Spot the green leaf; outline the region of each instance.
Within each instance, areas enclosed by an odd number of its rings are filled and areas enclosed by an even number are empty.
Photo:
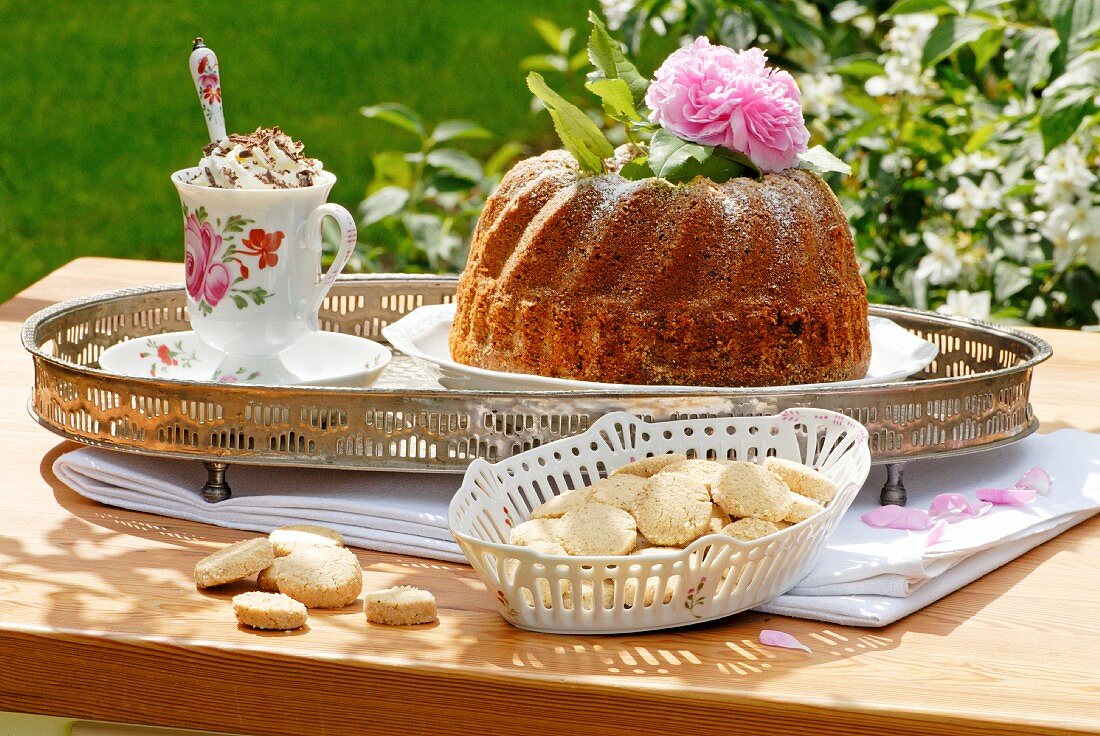
[[[799,155],[800,167],[820,174],[837,172],[847,175],[851,175],[852,171],[849,165],[834,155],[822,146],[817,145]]]
[[[366,227],[398,213],[405,207],[409,198],[409,192],[401,187],[393,186],[387,186],[376,191],[360,204],[359,210],[362,216],[360,222],[361,226]]]
[[[717,33],[718,39],[722,44],[735,49],[747,48],[752,45],[758,35],[758,30],[755,20],[750,13],[730,7],[721,18]]]
[[[1004,36],[1004,30],[1000,28],[991,28],[986,31],[975,41],[970,44],[975,56],[975,72],[981,72],[1000,49]]]
[[[1100,20],[1100,0],[1042,0],[1040,6],[1064,45],[1068,47],[1079,37],[1094,30]]]
[[[883,17],[892,17],[911,14],[955,14],[956,10],[945,0],[900,0],[886,11]]]
[[[517,157],[525,152],[525,147],[520,143],[513,141],[509,141],[504,144],[492,154],[486,162],[484,168],[486,175],[493,176],[501,172]]]
[[[605,25],[595,13],[590,10],[588,18],[593,28],[589,39],[588,48],[589,59],[598,71],[589,76],[590,82],[602,79],[621,79],[627,83],[635,103],[640,102],[644,96],[649,83],[639,72],[632,62],[627,60],[618,41],[610,35]]]
[[[238,309],[245,309],[247,306],[247,300],[242,296],[238,294],[229,294],[230,298]]]
[[[966,152],[972,153],[980,149],[993,138],[997,131],[997,123],[989,123],[974,130],[964,147]]]
[[[494,136],[490,131],[471,121],[465,120],[446,120],[437,125],[431,134],[431,140],[436,143],[454,140],[483,139],[489,139]]]
[[[585,113],[552,90],[538,72],[530,72],[527,77],[527,84],[532,93],[546,105],[554,123],[555,129],[567,150],[575,157],[582,169],[591,172],[599,172],[603,170],[603,160],[612,157],[614,150],[610,143],[599,129]]]
[[[1058,89],[1055,94],[1044,95],[1039,109],[1040,121],[1040,130],[1044,145],[1044,152],[1048,152],[1067,140],[1075,133],[1083,120],[1098,109],[1095,102],[1097,87],[1093,85],[1076,85]]]
[[[994,293],[998,301],[1004,301],[1017,294],[1030,285],[1032,275],[1030,267],[1016,265],[1004,260],[996,262],[993,269],[994,287]]]
[[[560,43],[562,39],[563,32],[561,28],[551,21],[543,18],[535,18],[530,22],[541,38],[548,46],[556,51],[560,51]]]
[[[560,56],[555,54],[538,54],[524,57],[520,63],[520,69],[527,71],[541,71],[564,72],[568,70],[569,64],[567,60]]]
[[[989,23],[981,19],[969,17],[945,16],[939,22],[929,37],[922,54],[922,65],[927,67],[933,65],[954,52],[963,45],[976,41],[991,27]]]
[[[380,183],[391,184],[406,188],[411,187],[414,175],[413,168],[403,153],[396,151],[383,151],[374,155],[371,160],[373,171],[372,183]]]
[[[1011,45],[1015,53],[1007,63],[1008,78],[1024,94],[1047,81],[1052,69],[1051,56],[1059,44],[1058,36],[1051,28],[1033,27],[1025,30],[1018,34]]]
[[[461,150],[446,148],[431,151],[427,155],[426,160],[431,166],[472,182],[479,182],[484,174],[481,164],[471,155]]]
[[[832,73],[853,77],[859,79],[864,79],[885,74],[884,66],[872,59],[852,59],[843,64],[832,69]]]
[[[369,119],[378,120],[415,134],[422,140],[426,137],[425,127],[422,119],[415,111],[398,103],[382,103],[377,105],[360,108],[360,113]]]
[[[625,179],[635,181],[646,179],[652,177],[653,173],[650,167],[647,156],[642,156],[628,162],[621,167],[618,174]]]
[[[759,172],[745,157],[727,149],[704,146],[683,140],[660,128],[650,141],[648,163],[653,174],[672,183],[687,182],[701,176],[718,183],[740,176],[756,176]]]
[[[602,79],[589,82],[585,85],[588,90],[600,97],[605,112],[612,118],[622,121],[638,121],[642,119],[636,110],[630,88],[623,79]]]

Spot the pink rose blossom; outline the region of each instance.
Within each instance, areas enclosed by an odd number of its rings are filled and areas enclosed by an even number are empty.
[[[712,46],[706,37],[699,37],[694,43],[671,54],[658,69],[646,95],[646,103],[652,110],[650,119],[677,136],[703,145],[722,146],[744,154],[764,171],[777,171],[797,166],[799,153],[806,151],[809,136],[801,109],[799,88],[789,73],[767,67],[765,54],[759,48],[736,52],[724,46]]]
[[[227,293],[232,279],[227,267],[215,260],[222,245],[222,237],[216,233],[209,221],[200,223],[194,214],[188,214],[185,223],[185,281],[188,294],[195,300],[203,300],[213,308]]]

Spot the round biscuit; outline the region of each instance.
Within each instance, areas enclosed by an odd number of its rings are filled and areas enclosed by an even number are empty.
[[[628,474],[624,474],[599,480],[591,487],[592,493],[590,497],[590,501],[611,505],[631,513],[637,496],[644,488],[646,484],[646,479]]]
[[[341,547],[345,545],[342,535],[336,531],[323,526],[306,524],[297,524],[284,526],[274,529],[269,535],[276,558],[286,556],[296,549],[306,546],[332,546]]]
[[[739,519],[726,526],[721,532],[743,541],[752,541],[780,531],[779,527],[772,522],[750,517]]]
[[[731,523],[732,519],[721,507],[716,504],[712,504],[711,515],[708,521],[708,525],[705,534],[713,534],[720,533],[724,527]]]
[[[605,504],[591,503],[578,509],[567,512],[559,521],[554,530],[557,540],[570,555],[627,555],[634,549],[637,539],[637,527],[634,519],[627,511]]]
[[[272,546],[267,538],[256,538],[233,543],[202,559],[195,565],[194,573],[197,588],[213,587],[254,575],[272,564],[274,557]]]
[[[545,502],[532,509],[530,515],[531,519],[559,518],[567,512],[586,504],[593,491],[590,486],[576,489],[567,490],[560,494],[552,497]]]
[[[290,630],[299,628],[307,623],[308,617],[306,606],[284,594],[267,592],[251,591],[234,596],[232,600],[233,609],[239,623],[253,628],[267,630]]]
[[[275,572],[275,578],[279,591],[303,603],[309,608],[339,608],[354,602],[362,590],[362,569],[354,553],[344,547],[311,546],[298,549],[280,560]]]
[[[364,609],[367,621],[374,624],[393,625],[413,625],[429,623],[437,620],[437,608],[435,598],[429,591],[411,586],[397,586],[368,593],[364,596]]]
[[[790,509],[782,521],[792,523],[790,524],[799,523],[808,519],[820,512],[824,510],[824,506],[804,496],[791,492],[790,496],[791,502]]]
[[[827,505],[835,496],[839,487],[822,473],[804,464],[776,457],[770,457],[765,460],[764,467],[776,475],[784,481],[791,491],[811,499],[823,505]]]
[[[754,517],[774,522],[782,520],[789,511],[791,503],[788,489],[778,477],[761,466],[747,462],[736,462],[727,466],[712,490],[713,500],[733,518]]]
[[[670,464],[663,468],[659,474],[678,473],[686,475],[706,486],[709,491],[720,475],[725,470],[726,466],[716,461],[701,459],[691,459]]]
[[[261,591],[272,592],[279,592],[277,580],[277,569],[280,558],[276,558],[274,562],[269,566],[260,571],[257,575],[257,586]]]
[[[653,476],[666,466],[674,463],[687,460],[685,455],[678,453],[669,453],[640,459],[622,466],[611,472],[609,476],[614,476],[626,474],[646,478]]]
[[[706,533],[711,515],[712,503],[706,487],[701,483],[681,474],[659,474],[650,478],[645,489],[637,497],[635,505],[635,516],[639,530],[652,544],[660,546],[673,546],[686,544]]]
[[[518,546],[534,546],[534,542],[552,543],[557,544],[557,539],[554,532],[558,519],[530,519],[512,528],[509,533],[509,543]]]

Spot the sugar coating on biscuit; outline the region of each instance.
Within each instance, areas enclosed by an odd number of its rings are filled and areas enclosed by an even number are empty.
[[[670,453],[662,455],[657,455],[632,462],[620,467],[613,471],[610,475],[615,476],[624,474],[647,478],[651,477],[670,464],[687,460],[685,455],[677,453]]]
[[[261,591],[272,592],[279,592],[277,580],[277,568],[281,558],[276,558],[272,564],[260,571],[257,575],[257,586]]]
[[[364,607],[366,618],[370,623],[386,625],[416,625],[437,621],[437,610],[435,598],[429,591],[411,586],[396,586],[387,589],[367,593],[364,597]]]
[[[776,457],[768,457],[764,464],[765,468],[780,477],[793,492],[811,499],[826,506],[836,495],[838,488],[831,480],[817,470],[800,463]]]
[[[204,558],[197,563],[194,570],[195,581],[198,588],[213,587],[254,575],[273,563],[274,555],[271,543],[265,538],[256,538],[233,543]]]
[[[279,557],[287,556],[295,549],[306,546],[329,546],[340,547],[344,546],[344,540],[341,534],[335,530],[317,525],[299,524],[285,526],[274,529],[269,535],[275,555]]]
[[[635,516],[639,530],[651,543],[661,546],[672,546],[686,544],[706,533],[712,511],[711,497],[704,485],[683,474],[659,474],[650,478],[646,488],[637,498],[635,506]]]
[[[605,504],[590,503],[563,515],[554,529],[558,541],[570,555],[627,555],[634,549],[637,539],[637,527],[634,517],[622,509]]]
[[[808,519],[820,512],[824,510],[824,506],[811,499],[801,495],[791,492],[791,506],[789,511],[782,521],[792,523],[790,524],[799,523]]]
[[[646,479],[628,474],[623,474],[599,480],[591,488],[590,501],[611,505],[632,514],[637,495],[646,487]]]
[[[306,606],[285,594],[253,591],[240,594],[233,597],[232,604],[238,622],[249,627],[267,630],[290,630],[299,628],[307,623],[308,617]]]
[[[576,489],[567,490],[560,494],[535,507],[530,514],[531,519],[559,518],[569,511],[584,505],[592,494],[592,487],[585,487]]]
[[[339,608],[355,601],[362,589],[362,570],[354,553],[342,547],[312,546],[297,549],[286,557],[279,558],[279,564],[275,571],[276,581],[279,591],[303,603],[309,608]]]
[[[527,520],[512,528],[509,533],[509,543],[518,546],[532,546],[536,542],[559,544],[553,529],[559,524],[557,519],[540,519]]]
[[[773,522],[782,520],[790,510],[791,503],[789,490],[779,477],[760,466],[752,463],[739,461],[728,465],[712,489],[713,500],[733,518],[754,517]]]
[[[691,459],[670,464],[663,468],[659,474],[680,473],[704,484],[709,491],[720,475],[725,470],[726,466],[718,462],[704,459]]]
[[[725,527],[722,532],[735,538],[745,541],[752,541],[780,531],[779,527],[771,522],[755,518],[743,518],[735,521]]]

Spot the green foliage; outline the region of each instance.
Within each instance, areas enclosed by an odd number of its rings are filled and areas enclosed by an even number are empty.
[[[563,144],[578,162],[583,170],[594,173],[602,171],[604,159],[611,157],[615,151],[606,137],[581,109],[566,100],[548,86],[542,76],[537,72],[531,71],[527,77],[527,85],[533,94],[544,103],[554,123],[555,129]]]

